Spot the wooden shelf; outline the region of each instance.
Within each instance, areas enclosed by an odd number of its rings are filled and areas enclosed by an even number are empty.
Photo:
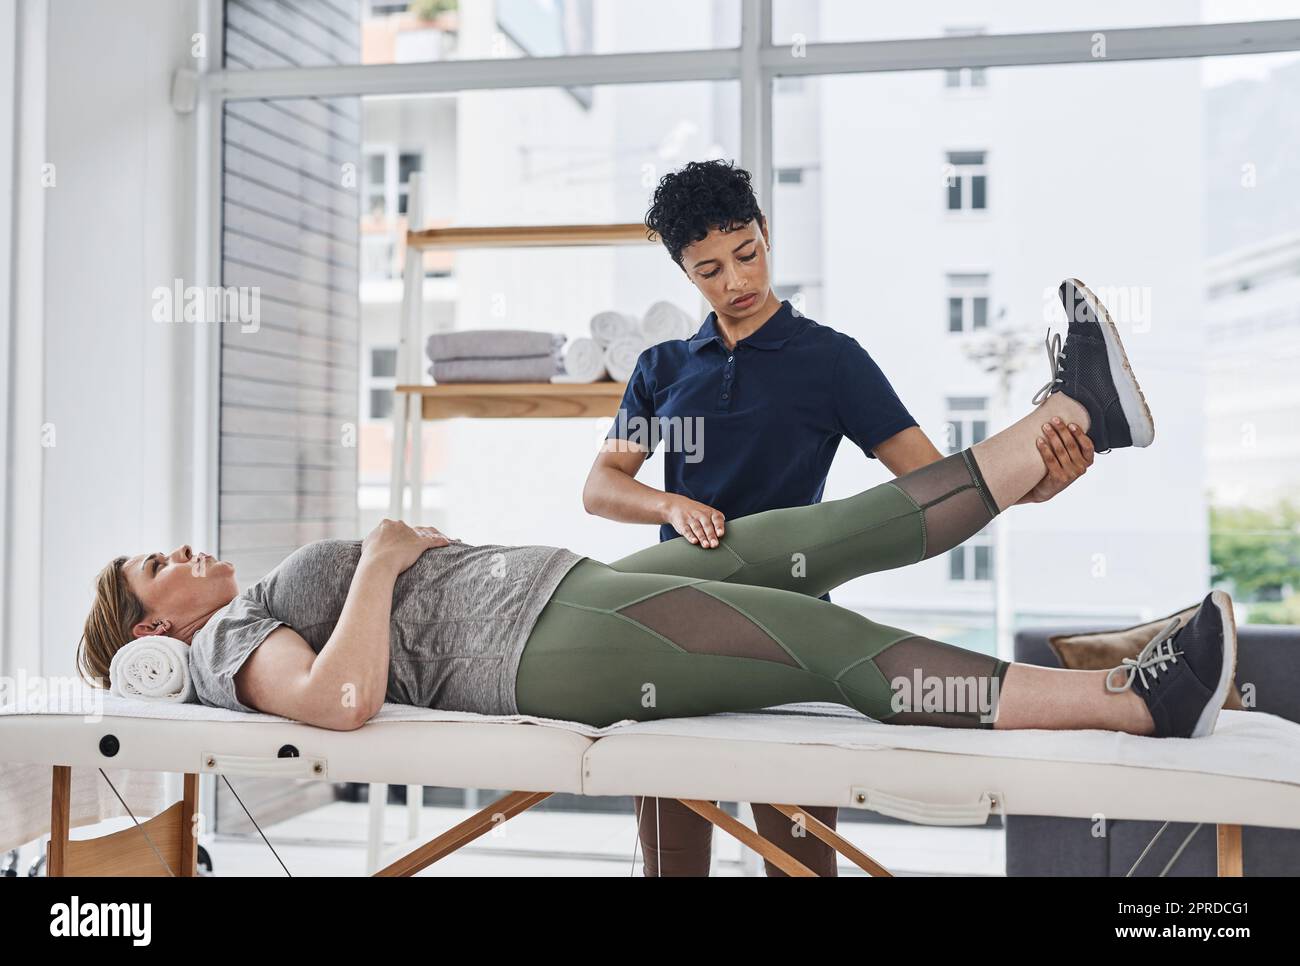
[[[422,419],[441,419],[457,417],[484,418],[590,418],[616,415],[627,384],[616,380],[588,383],[518,382],[447,383],[431,385],[399,384],[394,392],[412,394],[422,398],[421,411]]]
[[[471,227],[450,227],[407,231],[406,242],[409,247],[420,249],[484,248],[495,247],[542,247],[629,244],[658,244],[661,238],[639,223],[593,224]]]
[[[394,389],[396,404],[393,409],[393,438],[389,509],[392,518],[403,519],[406,486],[411,488],[412,514],[423,515],[422,435],[417,429],[423,420],[457,418],[585,418],[615,417],[627,385],[623,381],[603,381],[591,383],[547,382],[399,384]],[[413,228],[406,233],[397,365],[398,378],[420,378],[413,354],[423,355],[421,323],[423,268],[423,251],[480,248],[540,248],[570,246],[659,245],[663,240],[641,223]],[[420,210],[420,174],[411,173],[406,202],[413,218]],[[416,398],[422,400],[418,407],[404,404]],[[412,449],[409,464],[406,455],[408,438]],[[410,433],[412,421],[417,431]]]

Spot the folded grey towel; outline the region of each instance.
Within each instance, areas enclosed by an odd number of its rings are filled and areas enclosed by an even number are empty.
[[[549,382],[560,370],[560,365],[552,354],[531,356],[503,358],[436,360],[427,370],[437,383],[462,382]]]
[[[426,343],[426,355],[433,362],[452,359],[492,359],[496,358],[553,355],[558,358],[567,337],[562,333],[515,329],[475,329],[460,331],[435,333],[429,336]]]

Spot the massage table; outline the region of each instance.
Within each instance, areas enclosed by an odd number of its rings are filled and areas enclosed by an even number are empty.
[[[1217,827],[1219,875],[1242,875],[1241,826],[1300,828],[1300,724],[1263,712],[1223,711],[1214,734],[1201,739],[1157,739],[1099,730],[992,730],[884,725],[840,705],[807,703],[749,712],[615,724],[604,728],[520,715],[490,716],[388,704],[364,726],[349,733],[317,728],[272,715],[118,697],[98,691],[97,716],[67,696],[40,708],[0,707],[0,852],[49,833],[48,875],[195,875],[199,775],[212,774],[467,788],[514,789],[467,819],[376,871],[377,875],[412,875],[555,793],[610,796],[642,795],[677,799],[791,875],[811,875],[804,865],[712,802],[770,802],[871,875],[891,873],[798,806],[863,808],[914,823],[982,826],[992,814],[1014,814],[1210,823]],[[69,828],[100,821],[105,801],[136,824],[98,838],[69,840]],[[182,798],[165,807],[161,773],[184,775]],[[372,808],[386,799],[372,788]]]

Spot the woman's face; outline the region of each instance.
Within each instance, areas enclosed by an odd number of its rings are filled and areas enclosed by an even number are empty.
[[[147,624],[142,623],[135,628],[136,636],[151,634],[188,639],[188,625],[204,621],[216,610],[232,601],[238,594],[234,565],[227,561],[217,560],[206,554],[194,554],[188,545],[183,545],[166,554],[159,552],[141,554],[128,558],[122,569],[127,583],[145,607]],[[166,620],[169,626],[159,629],[152,626],[155,620]]]
[[[742,319],[758,312],[767,304],[770,288],[767,233],[765,227],[760,228],[758,219],[752,219],[744,225],[733,225],[727,232],[714,227],[705,238],[684,248],[681,254],[683,267],[693,284],[700,290],[719,317],[729,321]],[[752,295],[747,304],[735,305],[736,299]]]

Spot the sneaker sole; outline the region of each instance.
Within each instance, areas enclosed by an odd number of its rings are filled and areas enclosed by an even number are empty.
[[[1224,632],[1224,650],[1220,680],[1212,697],[1203,710],[1190,737],[1203,737],[1212,733],[1217,722],[1217,718],[1225,703],[1230,685],[1234,679],[1237,660],[1236,633],[1234,617],[1230,598],[1223,591],[1213,591],[1210,598],[1219,611]]]
[[[1100,322],[1106,345],[1111,374],[1116,386],[1134,447],[1145,447],[1150,445],[1154,438],[1154,425],[1153,418],[1142,391],[1135,377],[1120,338],[1118,329],[1105,306],[1087,286],[1075,277],[1066,281],[1078,290],[1085,298]]]

